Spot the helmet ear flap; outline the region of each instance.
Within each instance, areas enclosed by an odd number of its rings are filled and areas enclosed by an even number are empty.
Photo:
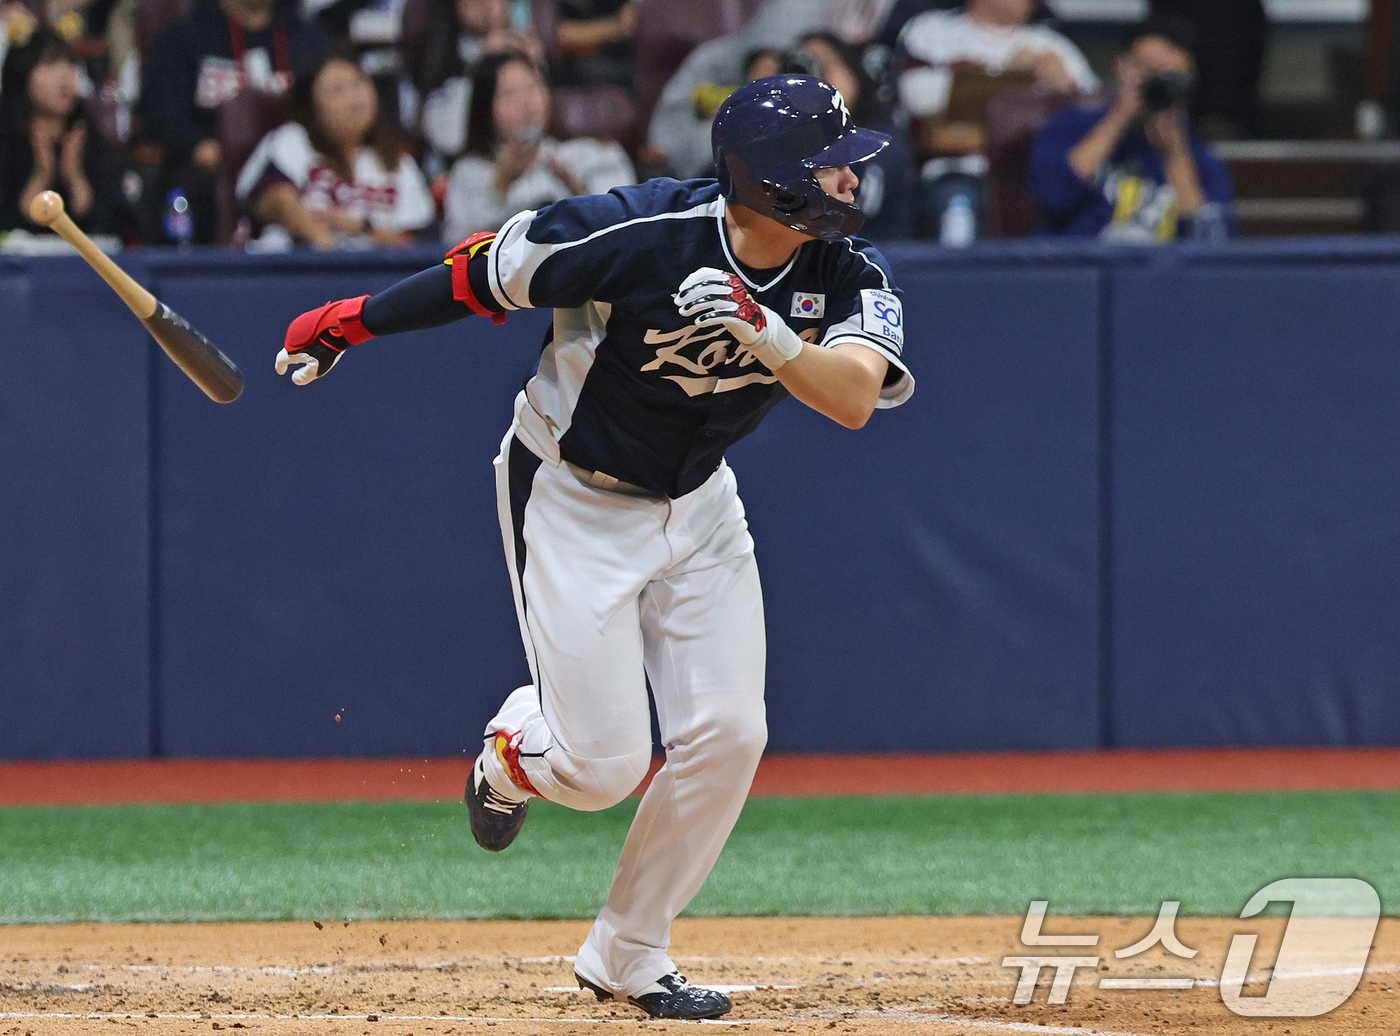
[[[723,196],[808,235],[826,240],[835,240],[855,232],[865,220],[858,208],[828,196],[810,171],[795,176],[790,187],[756,174],[743,155],[727,148],[716,148],[717,171]]]
[[[721,147],[715,150],[715,170],[721,193],[726,198],[734,198],[734,189],[732,172],[729,167],[731,158],[726,149]]]

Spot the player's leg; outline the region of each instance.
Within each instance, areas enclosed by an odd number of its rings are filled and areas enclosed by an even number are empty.
[[[535,684],[514,691],[488,726],[486,748],[477,766],[496,794],[522,802],[532,793],[575,809],[598,810],[616,803],[636,787],[650,765],[651,743],[639,616],[639,594],[653,572],[670,558],[661,532],[669,507],[663,502],[605,494],[580,484],[567,469],[544,464],[515,439],[508,438],[498,462],[498,499],[518,614]]]
[[[672,920],[697,893],[714,864],[740,812],[767,737],[763,695],[765,649],[762,595],[747,529],[728,469],[721,469],[732,505],[722,521],[710,525],[713,533],[686,558],[648,586],[641,603],[647,670],[651,679],[667,761],[644,796],[628,836],[609,897],[577,959],[581,978],[634,998],[674,967],[667,954]],[[683,514],[667,528],[674,545],[688,517]]]

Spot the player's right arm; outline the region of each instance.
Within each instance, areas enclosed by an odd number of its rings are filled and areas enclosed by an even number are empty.
[[[449,253],[444,263],[412,276],[375,295],[332,301],[298,316],[289,327],[283,348],[275,361],[278,375],[299,365],[291,380],[301,386],[326,375],[349,347],[380,336],[441,326],[477,313],[502,323],[506,318],[486,286],[486,262],[495,234],[475,234]]]
[[[850,429],[862,429],[877,407],[889,364],[880,354],[862,346],[838,344],[830,348],[806,347],[774,374],[795,398],[825,416]]]

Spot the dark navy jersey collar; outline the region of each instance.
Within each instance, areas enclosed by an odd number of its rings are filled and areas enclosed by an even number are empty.
[[[794,266],[806,242],[797,248],[782,267],[757,270],[741,262],[734,254],[729,238],[725,215],[728,204],[726,200],[716,217],[720,242],[724,253],[734,271],[752,291],[766,291],[775,286]]]

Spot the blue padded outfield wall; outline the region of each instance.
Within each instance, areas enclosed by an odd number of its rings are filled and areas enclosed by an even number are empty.
[[[1232,744],[1400,744],[1400,242],[1325,242],[1150,250],[993,245],[958,254],[908,246],[888,251],[905,294],[915,398],[854,434],[789,401],[730,455],[755,531],[768,606],[770,743],[775,750],[1031,749]],[[146,251],[120,261],[229,353],[247,374],[246,394],[230,407],[211,403],[166,360],[113,294],[77,259],[0,260],[0,757],[450,754],[471,751],[500,697],[527,678],[496,523],[492,461],[549,316],[526,312],[499,329],[479,320],[356,348],[332,378],[304,390],[274,376],[271,363],[291,317],[327,299],[372,292],[438,259],[436,252],[278,257]]]

